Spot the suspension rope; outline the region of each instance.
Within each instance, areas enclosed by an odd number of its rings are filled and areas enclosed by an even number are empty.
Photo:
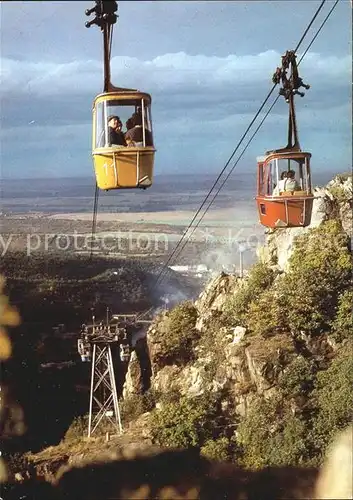
[[[280,96],[278,95],[264,116],[254,132],[238,157],[236,161],[231,169],[213,196],[202,215],[193,229],[187,240],[186,240],[176,256],[176,259],[181,254],[186,245],[190,240],[190,239],[201,222],[221,190],[231,175],[235,168],[247,149],[250,144],[260,129],[262,125],[273,108],[279,99]]]
[[[301,45],[304,39],[311,27],[322,8],[325,2],[325,0],[322,0],[322,1],[316,12],[311,21],[304,32],[296,47],[294,51],[296,53],[299,48]]]
[[[165,265],[166,268],[178,250],[182,242],[198,215],[201,211],[203,207],[206,203],[212,192],[228,166],[236,153],[245,137],[255,121],[261,112],[263,108],[272,94],[277,84],[274,84],[258,111],[248,126],[245,132],[239,141],[236,147],[215,181],[204,200],[186,229],[183,234],[177,245],[168,259]]]
[[[98,209],[99,193],[99,189],[96,181],[95,189],[94,204],[92,218],[91,242],[90,256],[90,260],[92,260],[93,254],[93,245],[95,240],[96,230],[96,226]],[[114,26],[109,25],[107,28],[108,30],[108,45],[109,43],[108,52],[108,60],[110,66],[111,56],[112,43],[113,37],[113,32]]]
[[[114,25],[110,25],[112,26],[109,26],[109,64],[111,60],[112,43],[113,37],[113,35]]]
[[[310,43],[301,57],[297,65],[298,66],[303,59],[321,31],[323,27],[326,23],[328,19],[337,5],[339,0],[336,0],[334,4],[327,15],[326,16],[320,26],[315,35],[312,39]]]
[[[268,95],[246,131],[239,142],[235,150],[218,177],[204,201],[181,238],[158,276],[153,288],[162,281],[163,275],[165,275],[168,269],[168,265],[175,254],[177,253],[176,258],[178,257],[202,220],[215,199],[226,182],[243,155],[255,136],[279,98],[279,95],[277,97],[267,112],[235,163],[209,204],[200,219],[197,223],[188,239],[187,240],[177,254],[178,249],[188,232],[193,223],[212,191],[240,145],[248,131],[268,100],[277,84],[275,84]],[[298,66],[303,59],[317,37],[319,33],[330,16],[339,1],[337,0],[327,15],[299,61]],[[326,0],[323,0],[317,10],[297,45],[296,50],[297,51],[324,4]]]
[[[94,200],[93,215],[92,221],[91,240],[90,260],[92,260],[93,252],[93,245],[95,238],[96,229],[97,215],[98,209],[99,189],[96,181],[95,188]]]

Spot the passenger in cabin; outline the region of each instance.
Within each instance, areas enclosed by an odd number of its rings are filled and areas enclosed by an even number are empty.
[[[296,191],[301,190],[301,188],[295,178],[295,171],[293,170],[289,170],[287,173],[287,178],[285,186],[285,190],[288,191]]]
[[[133,128],[134,126],[133,119],[131,116],[126,122],[126,129],[127,131]]]
[[[128,130],[125,134],[125,138],[127,143],[136,147],[140,147],[143,146],[143,139],[142,118],[142,114],[139,112],[135,112],[132,116],[128,121],[130,120],[133,127]],[[153,146],[152,136],[151,132],[145,128],[145,146]]]
[[[282,172],[280,179],[277,186],[275,188],[273,192],[273,196],[279,196],[282,192],[291,191],[296,191],[301,190],[301,188],[295,179],[295,173],[292,169],[287,172]]]
[[[285,185],[287,178],[287,171],[283,171],[280,176],[280,179],[277,186],[276,185],[273,192],[273,196],[279,196],[281,192],[285,191],[286,189]]]
[[[125,134],[125,139],[128,147],[134,147],[135,144],[129,136],[130,135],[126,135],[129,130],[133,129],[134,125],[132,117],[130,117],[126,122],[126,128],[127,132]]]
[[[112,115],[108,117],[108,140],[110,145],[125,146],[127,145],[126,142],[124,135],[122,131],[122,123],[119,117],[115,115]]]

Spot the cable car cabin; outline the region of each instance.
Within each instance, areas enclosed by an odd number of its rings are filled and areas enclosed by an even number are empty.
[[[279,152],[268,152],[266,156],[257,158],[258,166],[257,191],[256,198],[259,216],[261,224],[270,228],[287,227],[302,227],[310,225],[313,202],[314,197],[312,193],[310,170],[310,162],[311,154],[307,152],[297,152],[289,151],[281,153]]]
[[[151,116],[151,98],[149,94],[133,90],[125,90],[104,93],[97,96],[94,101],[93,112],[93,141],[92,152],[97,185],[103,190],[137,188],[145,189],[152,186],[155,149],[153,145],[153,136]]]

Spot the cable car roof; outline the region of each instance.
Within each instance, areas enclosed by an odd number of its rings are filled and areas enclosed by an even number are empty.
[[[270,151],[266,152],[266,155],[258,157],[257,161],[260,162],[267,162],[272,159],[278,158],[279,159],[294,159],[311,158],[312,154],[310,152],[298,151],[293,151],[289,150],[285,151],[277,151],[273,150],[275,151]]]
[[[131,89],[119,88],[115,87],[114,90],[107,92],[102,93],[96,96],[94,100],[94,104],[104,101],[109,100],[123,101],[127,105],[135,105],[136,101],[144,99],[150,104],[152,100],[151,95],[145,92],[142,92],[136,89]]]

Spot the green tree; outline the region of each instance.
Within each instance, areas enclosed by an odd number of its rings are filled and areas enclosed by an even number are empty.
[[[353,419],[353,411],[352,407],[353,395],[353,369],[352,344],[349,344],[342,349],[326,371],[319,372],[313,393],[313,399],[312,403],[316,409],[316,415],[313,422],[313,430],[311,438],[315,456],[321,458],[325,452],[328,445],[338,431],[346,427]]]
[[[260,294],[258,298],[252,302],[251,302],[245,315],[244,316],[244,323],[251,333],[255,335],[259,335],[266,337],[283,332],[285,328],[285,323],[283,320],[283,312],[280,306],[280,300],[277,295],[276,291],[273,287]]]
[[[299,418],[292,414],[289,404],[278,395],[267,399],[260,396],[253,402],[249,412],[239,425],[237,441],[242,448],[242,462],[246,467],[255,468],[259,468],[267,466],[297,465],[303,462],[303,457],[305,453],[305,424]]]
[[[204,445],[206,441],[214,437],[217,438],[223,429],[219,421],[221,413],[219,403],[213,396],[205,395],[191,399],[184,396],[177,402],[165,403],[160,410],[155,411],[151,420],[150,425],[153,442],[161,446],[177,448],[200,447]]]
[[[252,267],[249,273],[247,280],[243,285],[229,301],[226,307],[226,312],[233,322],[237,324],[242,324],[245,326],[244,321],[248,311],[252,303],[257,301],[263,292],[271,286],[275,278],[276,274],[273,270],[264,264],[259,262]]]
[[[175,307],[169,314],[161,328],[158,340],[160,340],[162,354],[158,357],[162,357],[165,363],[171,362],[183,364],[192,359],[193,355],[192,349],[197,340],[199,335],[195,328],[197,317],[197,311],[192,302],[186,301]]]
[[[297,356],[279,376],[279,386],[282,390],[285,397],[295,397],[301,395],[308,395],[313,388],[315,380],[316,371],[317,371],[316,363],[301,356]]]
[[[281,307],[289,329],[293,333],[302,331],[312,335],[323,332],[328,331],[335,314],[341,292],[350,287],[351,279],[351,258],[347,238],[340,225],[336,220],[331,220],[299,237],[296,242],[294,251],[290,260],[290,268],[288,273],[279,281],[278,294],[282,299]]]
[[[353,291],[349,290],[345,290],[339,297],[338,302],[337,312],[335,317],[332,323],[332,331],[335,339],[340,342],[345,339],[353,340],[353,316],[352,312],[353,296]]]

